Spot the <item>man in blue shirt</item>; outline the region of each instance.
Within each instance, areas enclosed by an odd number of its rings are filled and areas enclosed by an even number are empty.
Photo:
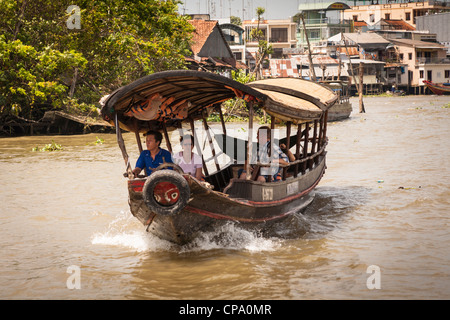
[[[151,130],[146,133],[146,140],[147,150],[142,151],[136,163],[136,167],[133,171],[135,177],[145,168],[148,176],[152,173],[152,169],[157,168],[161,164],[165,162],[169,163],[173,163],[172,157],[170,152],[164,149],[160,148],[160,146],[162,139],[162,135],[160,132]]]

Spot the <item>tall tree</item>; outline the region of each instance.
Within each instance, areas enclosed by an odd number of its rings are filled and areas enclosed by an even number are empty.
[[[255,39],[258,43],[258,50],[256,56],[256,65],[254,71],[257,79],[262,79],[262,64],[266,56],[270,55],[273,51],[272,46],[268,44],[265,34],[263,32],[260,28],[261,19],[263,14],[265,13],[265,9],[262,7],[258,7],[256,10],[257,18],[258,16],[257,28],[252,30],[250,34],[251,39]]]
[[[0,0],[0,91],[0,115],[12,113],[23,116],[31,116],[33,107],[41,103],[47,103],[56,108],[66,105],[81,106],[95,106],[101,96],[142,76],[158,71],[184,68],[184,56],[188,55],[193,28],[186,19],[177,13],[178,1],[143,0],[139,1],[121,0],[77,0],[76,5],[79,23],[78,28],[69,28],[70,21],[74,16],[74,12],[67,9],[74,3],[70,0]]]

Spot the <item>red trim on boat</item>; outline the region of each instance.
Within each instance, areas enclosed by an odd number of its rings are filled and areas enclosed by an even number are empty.
[[[188,205],[184,209],[192,213],[194,213],[210,217],[210,218],[219,219],[231,220],[235,221],[250,222],[261,222],[273,220],[278,219],[293,213],[295,212],[295,210],[289,211],[280,215],[263,218],[251,219],[253,218],[241,218],[224,215],[192,207]]]
[[[247,222],[261,222],[273,220],[278,219],[293,213],[296,212],[296,209],[292,210],[276,216],[270,216],[272,217],[254,219],[250,218],[239,218],[211,212],[206,210],[195,208],[191,206],[187,205],[184,209],[190,212],[210,217],[216,219],[222,219],[238,221]],[[322,177],[325,170],[322,170],[322,173],[312,186],[299,194],[290,197],[275,201],[257,202],[247,201],[249,202],[236,201],[244,204],[255,204],[259,205],[276,204],[283,204],[281,203],[294,200],[310,192],[318,184]]]

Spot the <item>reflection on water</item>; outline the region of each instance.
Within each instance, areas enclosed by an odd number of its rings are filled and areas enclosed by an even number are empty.
[[[144,227],[130,215],[127,200],[126,180],[122,177],[125,167],[114,135],[98,135],[104,142],[96,145],[97,135],[5,138],[0,139],[0,177],[2,181],[0,222],[2,247],[0,270],[1,299],[355,299],[450,299],[449,228],[450,174],[444,160],[450,157],[448,97],[419,97],[366,98],[366,114],[353,113],[349,120],[330,124],[326,174],[316,189],[315,200],[304,212],[298,213],[272,229],[270,234],[245,230],[238,224],[229,224],[214,232],[206,233],[192,243],[180,248],[146,233]],[[369,290],[366,285],[369,265],[379,266],[381,271],[381,290]],[[68,277],[67,268],[74,265],[81,269],[81,290],[69,290],[66,285]],[[32,152],[33,148],[53,141],[63,146],[64,150],[56,152]],[[138,151],[132,134],[124,134],[132,163],[137,159]]]

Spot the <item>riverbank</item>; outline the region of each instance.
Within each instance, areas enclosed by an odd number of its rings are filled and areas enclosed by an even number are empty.
[[[47,111],[42,118],[38,121],[12,116],[2,120],[0,127],[0,137],[52,135],[71,135],[95,133],[115,133],[115,128],[109,123],[100,118],[95,118],[84,116],[78,116],[59,111]],[[436,95],[409,95],[391,94],[390,92],[377,95],[363,95],[363,100],[372,98],[391,99],[405,99],[413,97],[420,100],[426,97],[440,97]],[[241,115],[234,114],[230,115],[224,114],[228,122],[247,122],[249,119]],[[270,124],[271,117],[268,114],[254,117],[255,122],[261,124]],[[208,122],[220,122],[219,114],[212,113],[208,118]],[[357,112],[358,98],[351,96],[354,113]],[[445,107],[450,108],[450,96],[449,102]]]
[[[37,121],[15,116],[9,116],[3,119],[0,125],[0,136],[7,136],[11,137],[16,136],[53,135],[69,135],[95,133],[104,133],[115,132],[114,127],[110,124],[102,119],[70,114],[62,111],[47,111],[41,119]]]

